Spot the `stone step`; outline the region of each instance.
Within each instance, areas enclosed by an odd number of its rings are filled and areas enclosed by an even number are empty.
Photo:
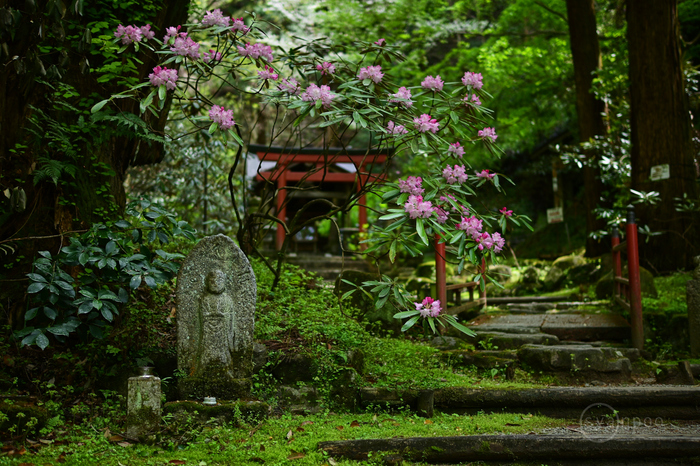
[[[441,355],[443,359],[457,366],[473,366],[479,369],[489,369],[506,367],[518,361],[518,357],[516,351],[510,350],[487,350],[473,351],[453,350],[451,351],[443,351]]]
[[[518,349],[518,357],[521,363],[536,371],[551,372],[582,372],[594,376],[598,374],[616,373],[629,378],[632,370],[631,363],[639,358],[639,350],[631,348],[624,348],[594,347],[590,345],[524,345]]]
[[[486,389],[466,387],[455,387],[433,390],[434,409],[446,413],[467,414],[502,412],[539,414],[559,418],[578,419],[593,408],[626,419],[641,418],[687,420],[700,420],[700,387],[685,387],[651,385],[645,386],[599,387],[559,387],[524,389]],[[360,402],[363,407],[371,406],[384,406],[395,409],[406,407],[416,409],[419,398],[425,399],[425,391],[413,390],[393,390],[369,387],[360,389]]]
[[[559,338],[553,335],[542,333],[511,333],[492,331],[477,331],[475,337],[466,337],[467,342],[473,344],[475,348],[508,350],[509,349],[516,349],[524,345],[530,344],[543,345],[551,345],[559,343]]]
[[[618,314],[576,314],[533,314],[523,315],[501,314],[484,314],[471,321],[467,326],[474,330],[485,332],[530,333],[544,333],[557,336],[561,340],[597,341],[602,340],[612,341],[630,339],[630,327],[628,322]]]
[[[416,461],[437,464],[461,464],[465,462],[489,461],[493,464],[508,464],[525,461],[548,461],[577,461],[569,464],[623,464],[627,465],[644,464],[664,465],[695,464],[694,459],[700,455],[700,437],[693,437],[677,435],[636,435],[618,436],[589,434],[577,436],[563,435],[487,435],[440,437],[425,437],[378,439],[362,439],[339,441],[319,442],[318,448],[334,458],[345,458],[360,461],[370,460],[370,452],[397,452],[385,458],[385,464],[401,464],[405,461]]]

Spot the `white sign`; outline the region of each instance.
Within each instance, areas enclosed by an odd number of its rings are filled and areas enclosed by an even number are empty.
[[[563,208],[561,207],[557,207],[553,208],[547,209],[547,220],[549,224],[563,222]]]
[[[653,181],[661,180],[670,178],[670,169],[669,164],[662,164],[664,165],[659,165],[651,167],[650,179]]]

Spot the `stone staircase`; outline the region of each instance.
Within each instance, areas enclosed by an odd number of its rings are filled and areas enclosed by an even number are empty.
[[[357,257],[351,255],[341,256],[309,253],[301,254],[290,253],[287,257],[287,263],[296,265],[308,271],[316,273],[326,280],[334,282],[340,273],[344,270],[354,270],[366,272],[377,271],[369,263]]]

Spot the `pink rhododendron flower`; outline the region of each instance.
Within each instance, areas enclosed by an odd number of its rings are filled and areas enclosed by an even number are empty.
[[[470,86],[474,89],[479,90],[481,89],[483,85],[482,81],[483,77],[480,73],[466,72],[462,79],[463,84],[466,86]]]
[[[476,106],[480,106],[482,104],[478,95],[474,94],[471,95],[467,94],[463,100],[468,107],[471,103],[472,104]]]
[[[460,223],[456,225],[457,229],[465,231],[465,234],[472,237],[476,241],[480,238],[482,229],[482,221],[473,216],[468,218],[463,216]]]
[[[489,169],[485,169],[480,172],[475,172],[477,177],[480,178],[489,179],[489,180],[495,177],[495,173],[489,173]]]
[[[383,46],[385,43],[385,39],[383,38],[381,38],[373,43],[378,46]]]
[[[422,196],[410,195],[407,201],[404,205],[404,209],[409,215],[411,219],[422,218],[427,218],[431,216],[434,210],[433,204],[429,201],[423,201]]]
[[[462,183],[466,181],[468,177],[466,173],[464,165],[459,166],[455,164],[453,168],[447,165],[442,173],[448,184]]]
[[[494,252],[499,253],[501,252],[505,244],[505,239],[501,237],[501,236],[498,232],[494,232],[491,237],[492,237],[493,243],[493,248]]]
[[[412,97],[411,92],[408,88],[404,87],[400,87],[397,93],[389,95],[395,99],[389,99],[389,102],[395,102],[407,108],[413,107],[413,102],[411,99]],[[396,100],[400,98],[402,100]]]
[[[253,59],[262,58],[271,63],[273,60],[272,50],[270,46],[266,46],[262,44],[258,43],[254,44],[247,43],[245,47],[238,46],[237,48],[240,55],[243,56],[247,56]]]
[[[368,66],[360,69],[360,71],[357,76],[360,80],[364,80],[369,79],[376,83],[380,83],[384,75],[381,71],[381,65],[377,65],[375,66]]]
[[[449,216],[448,212],[439,206],[435,208],[435,210],[437,217],[436,221],[440,224],[444,224],[448,220]]]
[[[214,61],[220,61],[222,57],[222,54],[211,49],[207,52],[204,52],[201,57],[201,60],[205,63],[207,63],[213,60]]]
[[[421,84],[422,87],[428,90],[439,91],[443,89],[444,82],[438,74],[435,78],[429,75],[424,80]]]
[[[142,29],[133,25],[129,26],[124,26],[120,24],[114,33],[115,38],[120,38],[123,45],[127,45],[136,42],[140,42],[142,38],[143,34]]]
[[[146,25],[141,27],[140,30],[143,36],[144,40],[149,40],[154,38],[155,36],[155,32],[151,30],[151,26],[152,25],[148,24]]]
[[[462,158],[464,154],[464,148],[462,147],[461,146],[459,142],[457,142],[450,145],[448,149],[448,154],[452,154],[456,157]]]
[[[178,36],[181,26],[177,26],[177,28],[175,27],[168,27],[166,30],[166,35],[164,36],[163,43],[167,43],[172,39]]]
[[[494,142],[495,142],[498,136],[497,136],[494,128],[488,127],[478,131],[478,136],[485,140],[489,138]]]
[[[223,15],[221,9],[214,9],[216,10],[206,12],[202,21],[202,25],[205,27],[215,26],[222,27],[226,27],[230,24],[231,18]]]
[[[401,193],[408,193],[412,195],[419,196],[425,191],[422,187],[422,178],[420,177],[409,176],[406,180],[399,180],[399,188]]]
[[[509,210],[505,207],[503,207],[500,211],[503,215],[507,217],[511,217],[513,213],[513,211],[511,210]]]
[[[274,72],[274,68],[267,66],[265,66],[263,70],[258,70],[258,75],[260,79],[267,80],[272,80],[274,81],[278,79],[278,74]]]
[[[430,131],[436,133],[439,128],[439,123],[428,114],[424,114],[418,117],[413,120],[415,128],[420,132],[425,132]]]
[[[278,86],[280,90],[292,95],[298,95],[300,92],[300,86],[296,79],[292,77],[288,78],[284,78]]]
[[[153,73],[149,74],[149,80],[152,85],[156,87],[163,85],[165,85],[168,90],[175,90],[178,77],[178,70],[170,69],[163,67],[158,66],[153,69]]]
[[[425,318],[430,316],[431,317],[436,317],[440,314],[441,310],[441,304],[439,300],[435,300],[430,297],[426,297],[421,303],[415,302],[414,304],[416,308],[420,313],[421,316]]]
[[[233,118],[233,110],[227,110],[222,106],[213,105],[209,112],[209,118],[214,122],[218,124],[220,129],[225,131],[229,129],[235,125]]]
[[[244,34],[248,32],[250,28],[244,24],[243,18],[233,18],[232,20],[232,24],[231,31],[240,31],[244,33]]]
[[[316,69],[322,73],[322,75],[328,74],[329,75],[333,75],[335,72],[335,67],[332,63],[324,61],[322,64],[317,64]]]
[[[390,134],[404,134],[408,133],[408,132],[403,125],[395,125],[393,121],[389,121],[387,126],[387,130],[388,130]]]
[[[321,101],[323,108],[327,108],[331,105],[333,98],[336,98],[335,94],[331,93],[329,86],[325,85],[320,86],[320,87],[313,83],[311,83],[304,92],[301,97],[303,101],[312,102],[310,101],[316,102]]]
[[[180,33],[175,39],[173,43],[170,48],[171,51],[177,55],[185,56],[194,59],[200,59],[199,49],[200,45],[194,41],[185,33]]]

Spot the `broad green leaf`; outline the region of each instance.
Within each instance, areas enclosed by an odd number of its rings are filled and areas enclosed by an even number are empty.
[[[420,219],[416,219],[416,230],[419,236],[425,245],[429,245],[429,243],[424,227],[423,223],[423,219],[418,218]]]
[[[43,350],[49,345],[49,341],[47,337],[42,333],[38,334],[40,335],[37,335],[36,339],[34,342],[37,346]]]
[[[417,310],[413,310],[411,311],[404,311],[397,313],[392,317],[396,319],[401,319],[414,316],[419,315],[419,311]]]
[[[34,282],[36,283],[31,283],[27,289],[27,292],[31,294],[33,293],[37,293],[44,289],[47,285],[46,283],[40,283]]]
[[[420,315],[416,315],[410,319],[402,326],[401,331],[404,332],[411,328],[418,320],[420,317]]]
[[[91,110],[91,114],[93,114],[99,112],[110,100],[111,99],[107,99],[99,102],[93,106]]]

